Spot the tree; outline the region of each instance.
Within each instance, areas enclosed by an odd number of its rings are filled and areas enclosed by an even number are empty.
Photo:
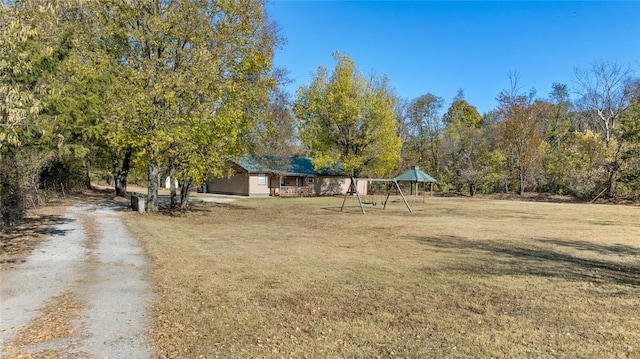
[[[105,62],[116,65],[119,75],[112,84],[119,94],[127,96],[125,101],[114,96],[118,109],[118,116],[105,120],[122,131],[114,132],[122,142],[139,148],[147,162],[148,184],[148,211],[158,211],[158,191],[161,166],[167,166],[184,183],[202,182],[207,173],[218,174],[223,170],[226,156],[240,153],[245,146],[242,135],[251,124],[255,113],[266,103],[268,91],[277,85],[271,74],[273,48],[281,41],[265,13],[263,1],[247,0],[228,2],[173,0],[153,0],[126,2],[105,0],[100,3],[98,18],[109,20],[101,22],[96,41],[105,46],[103,54],[112,57]]]
[[[443,116],[443,122],[448,125],[454,123],[460,124],[466,127],[479,128],[483,125],[483,120],[476,108],[468,103],[464,98],[464,93],[460,89],[458,94],[447,111]]]
[[[342,166],[343,170],[356,176],[365,175],[375,177],[388,176],[398,160],[401,144],[394,112],[395,97],[386,78],[373,77],[368,80],[361,75],[352,59],[336,51],[333,56],[337,64],[331,75],[322,65],[309,86],[302,86],[298,89],[294,103],[294,112],[300,122],[300,131],[302,140],[310,149],[316,168],[330,167],[335,168]]]
[[[250,153],[258,154],[261,159],[269,162],[266,166],[286,171],[290,165],[290,157],[309,155],[302,144],[297,131],[297,120],[292,111],[292,102],[289,93],[285,92],[278,88],[270,93],[269,97],[269,101],[264,111],[258,114],[256,118],[256,124],[248,131],[247,135],[249,143],[248,149]],[[276,69],[275,77],[279,79],[281,83],[287,82],[286,73],[281,69]]]
[[[627,66],[622,66],[614,62],[598,61],[593,64],[589,70],[575,70],[576,85],[580,98],[578,102],[578,106],[590,121],[602,130],[604,140],[606,145],[604,149],[607,162],[605,166],[606,172],[606,196],[610,198],[616,194],[614,189],[619,170],[622,168],[623,141],[618,141],[614,138],[616,134],[616,124],[632,103],[638,92],[632,69]]]
[[[605,143],[603,136],[590,130],[583,131],[585,132],[578,131],[571,133],[565,144],[566,150],[562,152],[562,172],[558,173],[558,178],[565,183],[571,194],[584,198],[593,198],[601,192],[602,186],[606,184],[608,156],[607,151],[611,149]]]
[[[546,117],[546,140],[549,144],[553,152],[557,154],[563,141],[567,138],[568,134],[572,127],[571,118],[570,114],[573,108],[573,105],[570,98],[568,86],[564,84],[557,83],[553,83],[552,90],[549,95],[552,106],[552,110]]]
[[[124,19],[117,15],[115,3],[108,0],[85,2],[78,5],[73,21],[76,32],[75,41],[77,45],[67,66],[65,82],[60,86],[63,90],[58,106],[62,111],[73,112],[67,121],[65,131],[87,150],[87,161],[93,166],[111,173],[110,180],[114,186],[116,195],[124,197],[127,195],[127,183],[133,160],[141,151],[141,144],[134,139],[134,134],[127,131],[127,123],[134,120],[135,115],[128,104],[131,99],[122,61],[128,53]]]
[[[514,172],[518,179],[519,187],[519,194],[524,195],[530,170],[539,162],[540,158],[539,148],[542,141],[542,128],[539,114],[544,106],[540,103],[533,103],[535,92],[524,95],[519,92],[518,85],[519,77],[512,73],[509,77],[511,84],[510,89],[502,91],[498,96],[499,106],[498,110],[503,120],[496,127],[500,142],[500,146],[506,158],[510,170]]]
[[[61,150],[64,145],[64,139],[54,132],[57,122],[51,104],[51,97],[55,93],[53,85],[61,67],[67,59],[71,46],[69,27],[63,22],[53,21],[69,9],[64,5],[56,2],[36,1],[32,2],[0,2],[0,210],[4,224],[11,225],[22,218],[27,202],[34,193],[37,201],[37,194],[40,170],[57,147]]]
[[[404,125],[406,135],[405,144],[408,153],[407,156],[414,156],[412,163],[422,165],[431,173],[435,174],[436,178],[440,176],[441,148],[442,135],[445,128],[441,118],[441,112],[444,102],[443,98],[428,93],[409,102],[406,109],[406,115]]]
[[[627,189],[627,194],[637,198],[640,194],[640,97],[635,96],[630,105],[620,118],[619,141],[620,150],[619,161],[620,166],[617,181],[622,186]],[[640,84],[635,83],[636,89],[640,89]]]
[[[628,90],[628,85],[632,79],[632,72],[631,68],[620,65],[614,62],[601,61],[593,63],[589,69],[581,69],[575,68],[574,73],[577,93],[580,97],[578,101],[578,106],[589,115],[593,122],[597,123],[602,130],[606,145],[608,145],[611,139],[612,132],[620,116],[630,104],[631,99]]]
[[[493,163],[497,158],[491,149],[489,139],[486,133],[486,129],[482,127],[482,118],[475,107],[470,104],[464,98],[461,90],[443,117],[443,122],[448,126],[444,132],[445,172],[453,182],[457,191],[461,191],[463,185],[467,185],[470,196],[474,195],[479,184],[483,182],[495,172]]]

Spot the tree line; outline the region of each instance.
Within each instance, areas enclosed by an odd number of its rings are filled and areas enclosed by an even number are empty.
[[[107,171],[118,195],[126,196],[126,184],[133,170],[147,174],[149,211],[157,211],[159,179],[161,172],[178,179],[182,185],[179,205],[186,206],[192,184],[202,183],[207,175],[223,175],[227,157],[243,153],[266,134],[262,129],[269,127],[271,106],[279,96],[282,72],[272,66],[274,48],[282,42],[275,25],[266,15],[264,2],[257,0],[212,1],[162,0],[65,0],[3,0],[0,7],[0,205],[3,221],[7,225],[20,219],[29,204],[37,205],[46,191],[87,187],[92,174]],[[171,207],[178,206],[176,189],[172,188]]]
[[[509,85],[496,96],[497,108],[481,115],[475,107],[467,102],[461,89],[446,110],[444,98],[428,93],[408,101],[397,97],[385,77],[364,78],[348,55],[335,52],[336,65],[333,74],[321,66],[309,85],[300,88],[292,105],[300,130],[301,140],[319,167],[339,164],[350,174],[372,177],[386,177],[402,171],[411,165],[418,165],[438,180],[436,187],[438,191],[474,194],[515,192],[521,195],[528,191],[565,195],[588,199],[599,197],[637,199],[640,192],[640,81],[629,67],[602,60],[594,62],[588,69],[575,69],[574,89],[565,84],[553,83],[547,97],[537,97],[535,90],[522,91],[517,73],[508,73]]]
[[[405,103],[399,111],[404,130],[403,162],[417,162],[438,178],[440,190],[464,192],[474,195],[478,191],[485,193],[516,192],[521,195],[528,191],[575,196],[583,199],[604,198],[638,198],[640,167],[640,139],[638,130],[640,123],[640,81],[633,75],[632,68],[603,60],[594,62],[588,69],[575,69],[575,88],[570,88],[565,84],[553,83],[547,98],[536,97],[535,90],[524,92],[519,86],[519,77],[515,72],[509,75],[509,86],[496,96],[498,107],[482,115],[471,105],[465,101],[462,90],[442,116],[443,99],[429,94]]]
[[[148,211],[158,211],[159,177],[168,175],[180,181],[180,194],[171,181],[171,207],[186,206],[192,186],[204,183],[207,177],[227,175],[226,159],[246,152],[276,156],[311,156],[317,168],[337,168],[355,176],[388,177],[410,165],[417,165],[438,179],[437,190],[476,193],[537,191],[591,198],[599,196],[638,198],[640,167],[640,83],[630,68],[603,60],[575,73],[575,90],[564,84],[553,84],[548,97],[539,98],[534,91],[522,92],[517,73],[510,74],[508,88],[496,95],[498,106],[482,116],[460,91],[445,111],[445,99],[429,93],[412,100],[399,99],[386,76],[363,76],[350,56],[336,51],[333,70],[320,66],[308,85],[300,86],[293,99],[282,90],[287,71],[273,67],[274,49],[283,44],[276,24],[269,18],[263,1],[113,0],[2,0],[0,12],[0,210],[4,226],[18,221],[28,206],[35,206],[50,192],[86,188],[98,175],[108,179],[122,197],[132,176],[148,184]]]

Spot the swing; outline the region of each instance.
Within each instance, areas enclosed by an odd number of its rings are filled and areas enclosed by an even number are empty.
[[[383,200],[384,195],[379,193],[378,195],[379,201],[382,205],[386,207],[387,201],[388,200]]]
[[[357,182],[360,181],[383,182],[387,182],[387,191],[385,201],[378,201],[383,204],[383,209],[385,209],[387,204],[389,201],[389,197],[391,193],[391,189],[394,188],[398,191],[397,192],[401,197],[405,205],[409,212],[412,212],[410,207],[405,198],[396,180],[394,179],[385,179],[359,178],[351,177],[349,188],[346,193],[341,207],[341,212],[343,211],[348,197],[350,193],[355,192],[361,211],[364,216],[365,213],[364,204],[372,204],[376,206],[377,202],[373,200],[375,195],[367,195],[369,202],[362,201],[362,197],[360,195],[358,191]]]
[[[367,197],[368,197],[368,201],[364,201],[361,203],[366,204],[370,204],[374,206],[376,206],[377,202],[375,200],[374,195],[372,195],[368,194]]]

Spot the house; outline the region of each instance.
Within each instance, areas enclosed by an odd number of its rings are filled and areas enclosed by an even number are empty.
[[[319,170],[314,169],[311,158],[295,157],[283,159],[278,159],[268,156],[245,155],[229,162],[231,172],[229,176],[224,178],[210,178],[207,182],[207,192],[212,193],[242,195],[251,197],[268,196],[316,196],[345,194],[349,187],[349,182],[341,171]],[[363,184],[362,193],[366,193],[366,184]]]

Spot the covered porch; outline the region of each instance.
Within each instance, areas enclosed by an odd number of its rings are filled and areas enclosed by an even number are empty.
[[[284,197],[297,197],[314,196],[315,194],[314,186],[315,178],[313,175],[280,175],[276,174],[271,177],[270,183],[272,186],[270,195]]]

